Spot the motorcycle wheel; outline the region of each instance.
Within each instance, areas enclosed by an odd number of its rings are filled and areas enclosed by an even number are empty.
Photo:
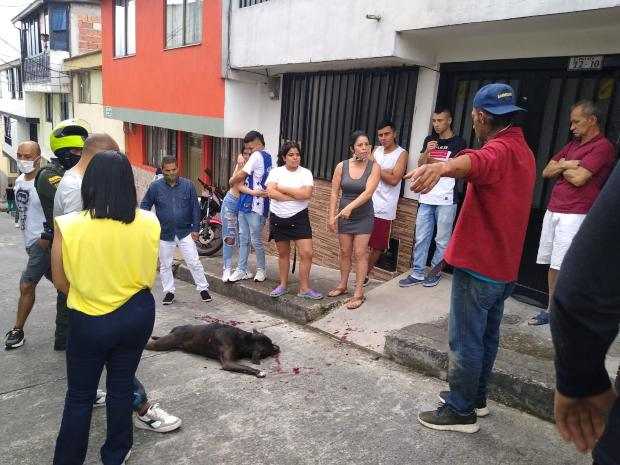
[[[212,256],[220,250],[223,244],[222,239],[222,227],[218,224],[211,224],[202,228],[199,234],[199,239],[195,242],[199,255],[204,256]]]

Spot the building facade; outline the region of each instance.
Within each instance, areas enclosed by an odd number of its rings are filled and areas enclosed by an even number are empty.
[[[314,199],[310,207],[314,233],[320,245],[314,259],[322,265],[337,266],[338,239],[326,229],[326,210],[331,174],[336,164],[347,156],[345,138],[354,129],[364,129],[374,138],[378,122],[387,117],[397,123],[399,143],[410,152],[409,169],[415,168],[424,137],[429,133],[431,113],[437,104],[446,105],[454,111],[454,129],[475,147],[470,115],[471,100],[477,89],[486,82],[503,81],[513,84],[521,104],[529,110],[523,129],[536,156],[539,172],[568,137],[568,109],[578,98],[592,98],[605,109],[605,132],[615,144],[620,134],[619,58],[620,50],[620,3],[616,0],[520,2],[517,10],[513,2],[497,0],[484,9],[475,1],[450,2],[446,0],[334,2],[330,0],[167,0],[153,4],[144,0],[106,0],[102,1],[103,48],[103,97],[105,117],[125,122],[126,149],[135,167],[151,175],[163,154],[175,154],[184,174],[193,179],[205,175],[208,181],[224,187],[243,133],[255,128],[265,134],[267,149],[275,154],[282,140],[295,139],[302,144],[304,163],[317,179]],[[519,282],[521,291],[543,301],[546,293],[545,269],[534,264],[534,255],[551,184],[539,176]],[[403,190],[390,248],[376,273],[381,277],[390,277],[409,268],[417,201],[406,185]]]
[[[63,70],[64,60],[73,56],[100,49],[101,45],[101,32],[100,5],[98,0],[81,0],[59,1],[35,0],[11,20],[20,33],[21,65],[25,101],[31,101],[33,111],[38,119],[37,126],[37,136],[44,158],[49,159],[52,155],[49,145],[49,135],[52,128],[62,120],[72,117],[74,113],[71,93],[72,89],[71,75]]]
[[[431,114],[436,105],[447,106],[454,112],[454,130],[476,147],[470,114],[472,98],[478,88],[489,82],[508,82],[516,89],[520,104],[529,110],[523,125],[528,142],[536,156],[538,176],[517,291],[540,302],[546,300],[546,268],[534,264],[542,219],[553,183],[539,176],[549,159],[569,138],[569,106],[581,98],[592,98],[604,112],[603,125],[607,137],[618,146],[620,135],[620,1],[587,0],[583,1],[518,2],[496,1],[484,8],[472,0],[460,1],[434,0],[381,2],[362,0],[353,3],[324,0],[280,0],[227,2],[230,10],[224,17],[228,48],[224,51],[230,71],[281,77],[281,107],[279,128],[267,138],[298,139],[308,154],[307,165],[321,181],[317,182],[317,201],[313,203],[319,219],[314,232],[324,234],[324,223],[320,212],[331,170],[344,152],[341,136],[354,125],[373,134],[376,122],[388,115],[399,127],[400,143],[410,151],[409,169],[415,167],[424,137],[429,133]],[[399,208],[399,219],[392,233],[399,246],[396,268],[401,271],[408,267],[415,210],[415,196],[405,187]],[[402,90],[402,74],[408,72],[414,89]],[[336,245],[321,248],[330,250],[321,261],[334,262]],[[322,244],[331,239],[325,235]]]
[[[63,72],[69,75],[71,79],[71,106],[73,110],[73,117],[85,120],[93,132],[106,133],[113,137],[121,150],[125,151],[125,131],[124,124],[120,121],[104,117],[102,74],[102,55],[100,49],[65,59],[63,63]]]

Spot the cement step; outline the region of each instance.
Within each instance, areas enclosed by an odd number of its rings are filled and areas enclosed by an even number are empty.
[[[278,283],[270,279],[263,282],[255,282],[251,280],[245,280],[232,283],[222,281],[219,266],[214,272],[213,267],[209,266],[204,268],[212,291],[254,306],[300,324],[306,324],[317,319],[334,308],[340,306],[347,297],[330,298],[326,297],[317,301],[296,297],[296,287],[290,286],[292,294],[286,294],[278,298],[272,298],[269,294]],[[193,282],[190,271],[185,265],[181,264],[174,273],[179,279],[189,282]],[[330,286],[320,283],[314,288],[326,294]]]
[[[489,397],[494,400],[530,413],[549,421],[553,421],[553,396],[555,384],[552,346],[538,345],[525,334],[506,329],[504,324],[502,328],[503,333],[500,343],[500,348],[489,384]],[[442,379],[447,381],[448,363],[448,341],[447,318],[434,322],[411,325],[387,335],[385,343],[385,354],[394,360],[417,371]]]

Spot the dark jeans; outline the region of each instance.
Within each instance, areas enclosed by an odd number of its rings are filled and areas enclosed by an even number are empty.
[[[457,268],[453,273],[449,325],[449,366],[448,379],[451,391],[445,402],[458,413],[464,415],[472,412],[475,406],[486,402],[488,381],[490,377],[499,346],[500,324],[503,315],[504,301],[512,292],[515,283],[498,283],[485,281]]]
[[[56,318],[55,341],[55,345],[65,346],[67,341],[69,330],[69,311],[66,305],[67,299],[66,295],[58,291],[57,298],[57,311]],[[134,377],[134,387],[132,405],[133,411],[139,411],[143,404],[148,400],[144,387],[138,379]]]
[[[67,363],[67,392],[62,421],[56,444],[53,465],[80,465],[84,462],[87,450],[92,408],[103,367],[107,370],[106,386],[107,438],[101,449],[101,458],[104,465],[117,465],[121,463],[132,446],[132,408],[135,373],[143,350],[153,329],[156,304],[150,291],[144,290],[137,293],[125,304],[109,314],[95,317],[69,309],[69,322],[70,328],[66,353]]]

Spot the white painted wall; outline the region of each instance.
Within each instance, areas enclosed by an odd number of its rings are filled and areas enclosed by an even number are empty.
[[[509,0],[394,0],[387,2],[372,0],[335,1],[331,0],[270,0],[252,7],[238,8],[236,1],[233,6],[231,25],[231,65],[236,68],[259,68],[286,66],[303,63],[317,63],[347,60],[396,58],[405,62],[426,64],[444,60],[440,57],[449,55],[469,61],[472,55],[486,55],[485,46],[472,50],[465,44],[472,33],[463,26],[477,24],[483,26],[473,31],[485,42],[484,28],[493,29],[492,37],[503,35],[509,30],[523,29],[526,37],[533,33],[541,50],[551,51],[563,44],[578,42],[571,35],[575,29],[591,31],[606,27],[611,30],[589,38],[589,33],[584,33],[583,41],[597,44],[606,48],[618,50],[618,15],[620,11],[620,0],[522,0],[516,3]],[[402,32],[424,32],[450,25],[440,37],[434,36],[427,39],[420,34],[404,49],[400,41]],[[507,35],[503,42],[518,54],[520,41]],[[381,15],[381,21],[366,19],[367,14]],[[444,45],[455,50],[452,54],[446,53]]]
[[[407,168],[407,172],[417,167],[420,151],[425,137],[430,133],[431,127],[431,116],[434,109],[438,89],[439,79],[439,73],[432,70],[421,68],[418,77],[411,135],[409,146],[409,158]],[[404,191],[404,197],[417,199],[420,195],[410,191],[410,181],[406,181]]]
[[[8,87],[4,73],[0,73],[0,84],[2,87],[2,95],[0,98],[0,112],[6,112],[14,115],[26,117],[34,117],[38,116],[38,98],[27,92],[23,92],[23,99],[12,99]]]
[[[269,90],[266,84],[262,82],[227,79],[225,90],[225,102],[224,131],[225,137],[232,137],[243,138],[246,133],[251,130],[257,130],[263,134],[265,138],[266,148],[272,155],[276,155],[279,145],[280,109],[281,105],[280,99],[275,100],[269,99]]]
[[[2,120],[3,131],[2,144],[2,151],[16,160],[17,146],[22,142],[30,139],[29,128],[29,124],[11,117],[11,144],[9,145],[4,138],[4,125]]]
[[[73,117],[83,119],[88,122],[93,132],[103,132],[109,134],[117,143],[122,152],[125,148],[125,138],[122,121],[115,120],[104,117],[104,110],[102,96],[102,75],[101,70],[90,70],[90,87],[91,103],[79,103],[79,84],[77,74],[73,78]]]

